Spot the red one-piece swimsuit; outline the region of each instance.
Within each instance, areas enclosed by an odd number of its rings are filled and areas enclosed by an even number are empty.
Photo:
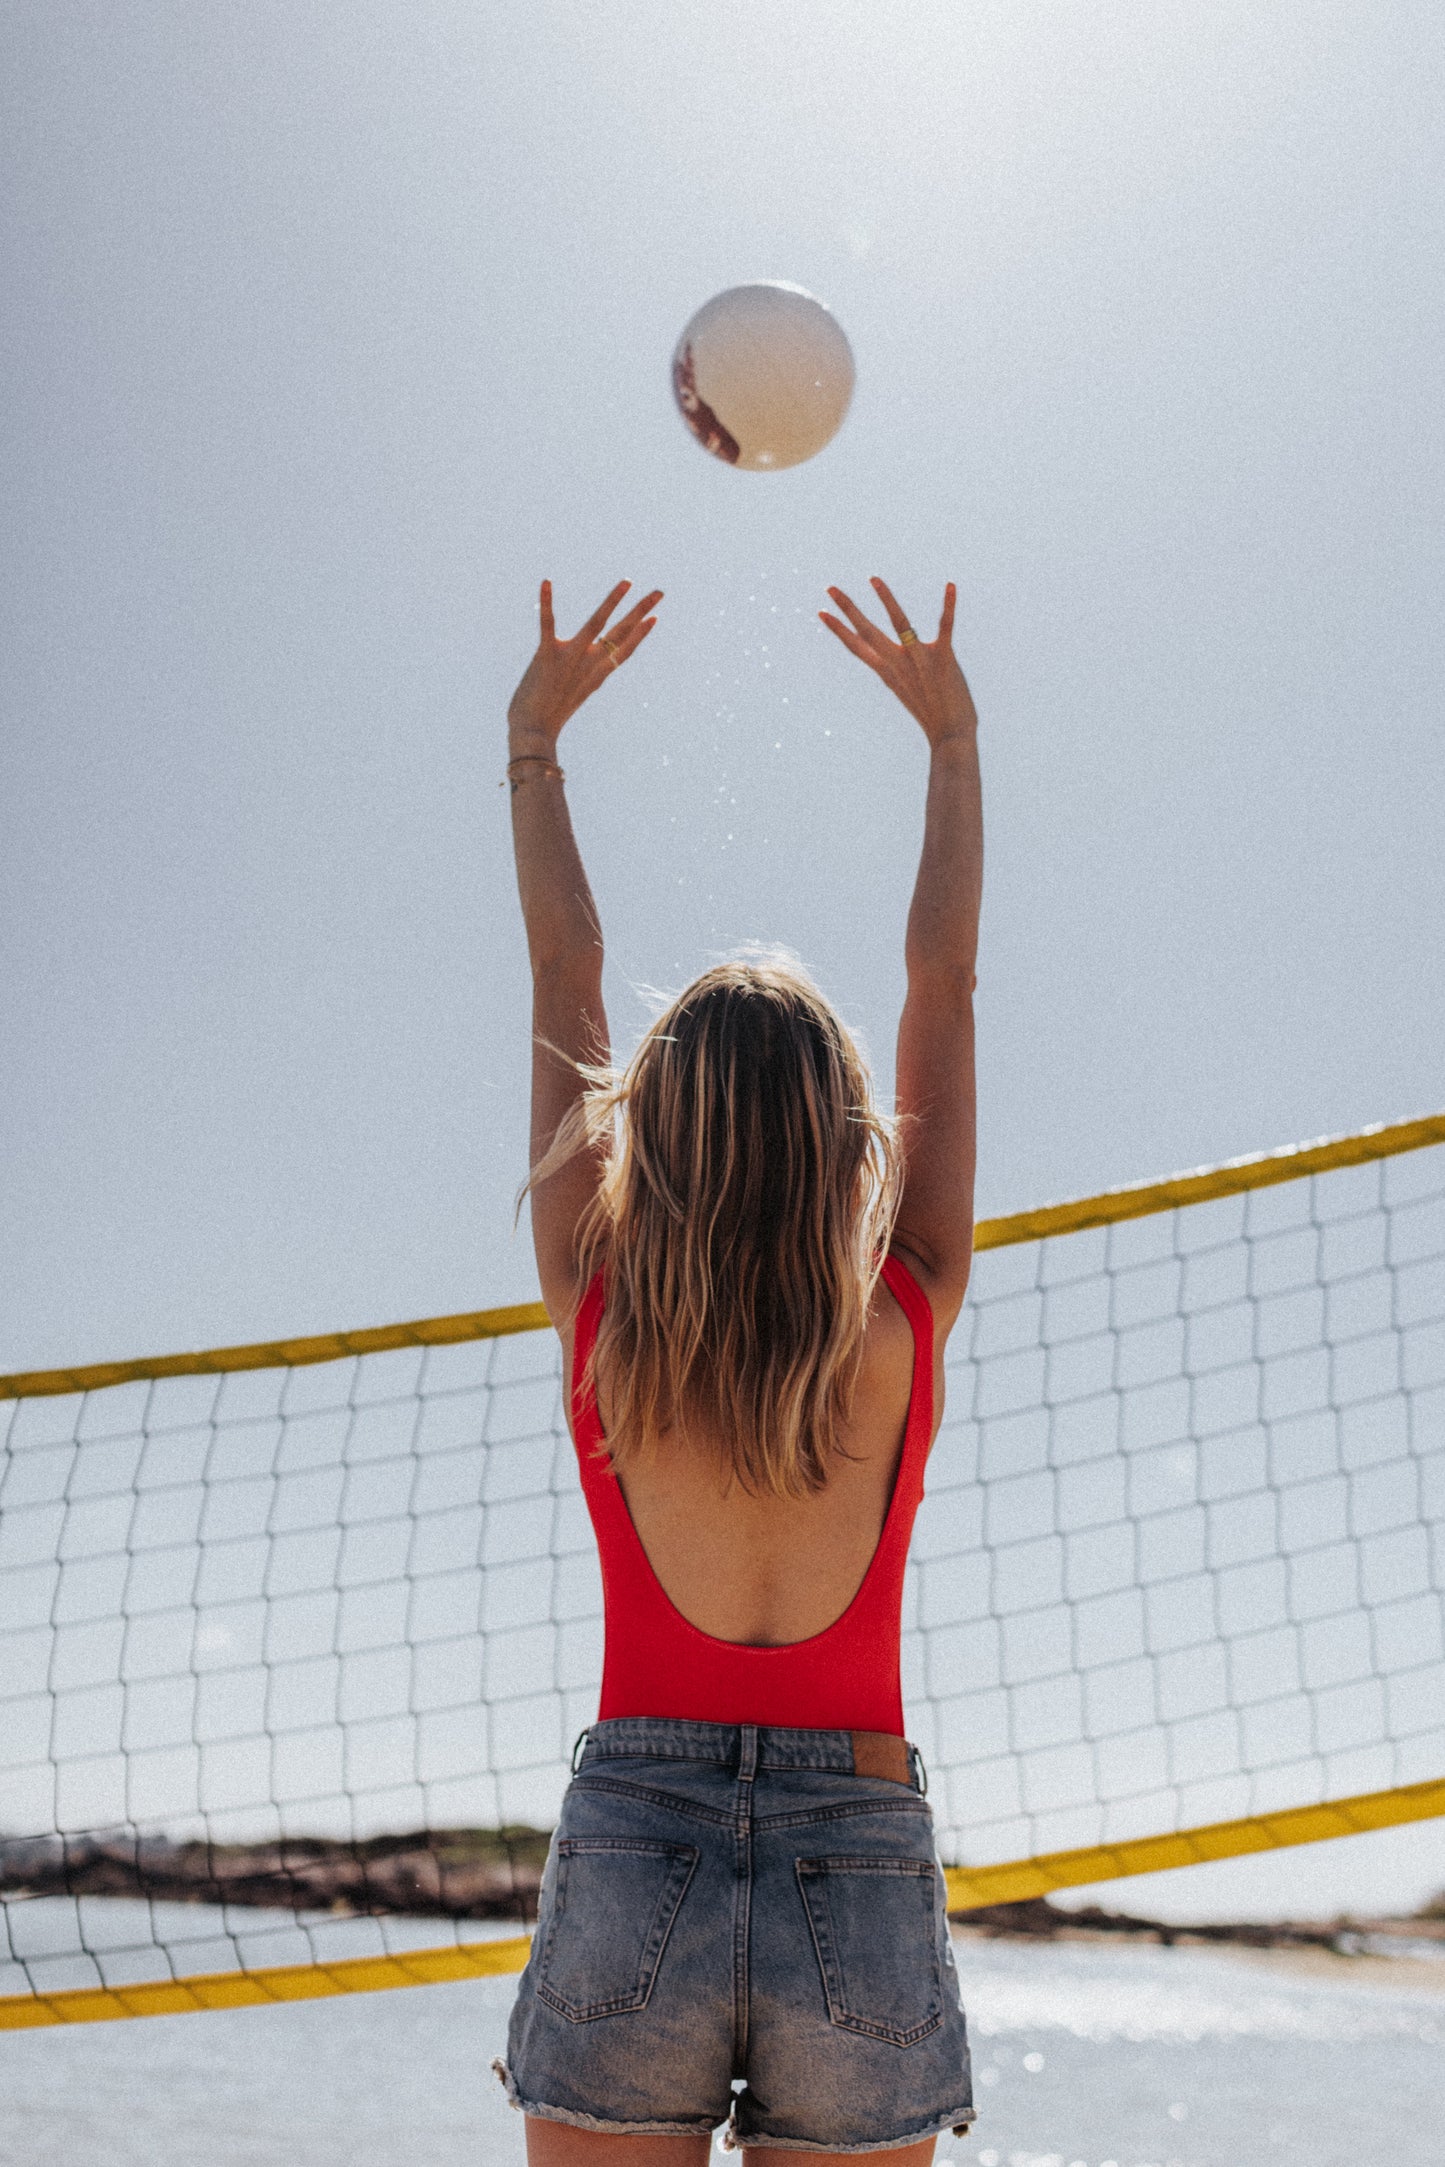
[[[778,1646],[755,1646],[718,1639],[693,1626],[672,1603],[652,1569],[607,1454],[595,1393],[585,1385],[603,1306],[603,1274],[594,1275],[578,1312],[574,1346],[573,1429],[583,1488],[599,1547],[604,1594],[605,1648],[599,1719],[636,1716],[810,1728],[865,1730],[904,1735],[899,1656],[903,1578],[933,1427],[933,1317],[927,1297],[898,1256],[887,1257],[882,1276],[907,1316],[914,1335],[913,1375],[903,1446],[883,1529],[866,1574],[848,1606],[828,1628],[803,1640]]]

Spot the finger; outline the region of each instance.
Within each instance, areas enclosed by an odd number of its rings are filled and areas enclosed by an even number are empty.
[[[894,629],[900,636],[910,628],[908,619],[888,587],[880,578],[874,577],[870,582],[883,600],[884,605]]]
[[[591,643],[603,628],[620,599],[630,589],[631,581],[624,580],[617,584],[605,600],[587,621],[576,636],[577,640]]]
[[[613,629],[611,636],[615,639],[620,638],[625,631],[629,631],[649,613],[663,597],[661,590],[655,590],[641,599]]]
[[[555,625],[552,598],[552,584],[548,579],[541,582],[540,601],[540,622],[541,636],[544,643],[551,643],[555,638]]]
[[[635,624],[624,634],[621,627],[609,637],[616,659],[613,667],[619,667],[637,648],[656,623],[656,618],[648,618]]]
[[[625,630],[621,624],[612,632],[601,636],[588,659],[596,665],[598,684],[627,661],[656,622],[655,618],[637,621]]]
[[[818,614],[821,622],[836,635],[849,651],[858,654],[862,652],[857,637],[836,618],[821,610]]]
[[[831,587],[828,591],[831,597],[845,613],[860,637],[871,637],[876,642],[884,639],[881,628],[875,626],[842,590]]]
[[[856,635],[827,613],[819,611],[819,618],[835,635],[850,652],[880,675],[884,675],[878,657],[870,651]]]
[[[956,597],[956,585],[950,581],[946,586],[943,608],[940,620],[938,639],[943,646],[950,646],[954,624]]]

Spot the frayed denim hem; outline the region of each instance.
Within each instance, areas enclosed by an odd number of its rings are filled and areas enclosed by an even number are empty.
[[[811,2138],[793,2138],[738,2132],[735,2103],[722,2135],[722,2150],[739,2151],[744,2148],[804,2151],[826,2150],[842,2156],[858,2156],[900,2149],[949,2132],[963,2139],[970,2134],[974,2114],[971,2107],[957,2109],[919,2128],[854,2145],[829,2142],[822,2144]],[[700,2119],[676,2121],[624,2121],[557,2107],[523,2098],[507,2064],[498,2057],[491,2066],[505,2088],[510,2104],[522,2113],[576,2127],[614,2135],[712,2135],[719,2125]]]
[[[974,2117],[972,2108],[957,2110],[920,2128],[854,2145],[829,2140],[822,2142],[812,2138],[789,2138],[751,2132],[739,2133],[731,2122],[723,2139],[724,2150],[761,2149],[824,2152],[841,2156],[859,2156],[900,2149],[949,2132],[963,2139],[969,2135]]]
[[[501,2059],[494,2059],[491,2066],[503,2084],[512,2106],[527,2115],[605,2134],[618,2135],[698,2135],[711,2137],[717,2124],[701,2118],[681,2121],[627,2121],[591,2115],[538,2102],[524,2097],[519,2091],[509,2068]]]

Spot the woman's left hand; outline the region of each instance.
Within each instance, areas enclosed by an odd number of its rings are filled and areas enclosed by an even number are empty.
[[[622,580],[571,640],[558,640],[554,627],[551,581],[542,582],[540,596],[541,639],[507,710],[511,751],[543,752],[552,758],[562,727],[612,671],[622,666],[657,622],[649,613],[662,598],[662,590],[651,591],[608,632],[606,622],[632,584]]]

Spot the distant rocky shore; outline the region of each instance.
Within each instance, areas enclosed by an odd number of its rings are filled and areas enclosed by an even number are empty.
[[[347,1842],[320,1838],[293,1838],[254,1844],[182,1843],[124,1832],[26,1839],[0,1838],[0,1897],[82,1895],[253,1906],[354,1915],[402,1914],[459,1918],[534,1918],[549,1833],[520,1826],[495,1830],[441,1830]]]
[[[70,1837],[0,1838],[0,1897],[108,1896],[357,1915],[397,1915],[533,1920],[550,1834],[523,1824],[496,1830],[440,1830],[349,1841],[301,1837],[249,1844],[179,1842],[121,1831]],[[1232,1944],[1262,1949],[1312,1949],[1347,1954],[1445,1955],[1444,1895],[1412,1918],[1339,1918],[1330,1922],[1235,1922],[1180,1925],[1098,1908],[1066,1909],[1044,1898],[978,1907],[951,1915],[963,1934],[1054,1941],[1133,1939],[1168,1945]]]
[[[1437,1899],[1421,1913],[1408,1917],[1340,1917],[1333,1921],[1225,1922],[1174,1924],[1091,1906],[1068,1910],[1043,1897],[1026,1901],[985,1906],[951,1914],[962,1931],[984,1938],[1018,1938],[1069,1941],[1133,1939],[1171,1946],[1226,1944],[1264,1949],[1313,1949],[1344,1955],[1445,1955],[1445,1900]]]

